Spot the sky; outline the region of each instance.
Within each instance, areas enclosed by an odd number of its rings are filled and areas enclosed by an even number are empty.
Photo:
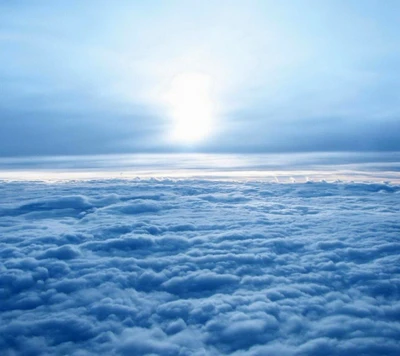
[[[25,156],[89,155],[119,153],[157,153],[180,152],[237,153],[324,152],[329,151],[400,151],[400,107],[400,1],[339,1],[153,1],[14,1],[0,0],[0,157]]]
[[[90,355],[251,356],[400,355],[400,45],[400,0],[201,0],[112,0],[0,0],[0,301],[0,355]]]

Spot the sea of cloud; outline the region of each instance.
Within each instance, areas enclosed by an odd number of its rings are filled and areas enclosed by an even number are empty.
[[[181,179],[108,180],[95,181],[35,182],[1,182],[0,187],[0,349],[1,355],[251,355],[400,355],[400,186],[387,184],[335,183],[314,182],[289,184]]]

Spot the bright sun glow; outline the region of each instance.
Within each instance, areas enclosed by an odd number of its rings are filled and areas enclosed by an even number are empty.
[[[211,99],[211,77],[202,73],[182,73],[173,79],[167,95],[167,99],[173,121],[173,130],[171,135],[172,140],[189,143],[198,141],[206,137],[210,131],[214,112],[213,103]]]

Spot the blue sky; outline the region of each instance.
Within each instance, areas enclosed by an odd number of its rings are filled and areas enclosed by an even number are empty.
[[[303,1],[115,1],[68,1],[48,2],[0,1],[0,156],[126,153],[133,152],[233,152],[392,151],[400,150],[399,100],[400,96],[400,2],[394,1]]]

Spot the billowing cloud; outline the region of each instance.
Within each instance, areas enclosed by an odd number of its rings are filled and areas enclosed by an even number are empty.
[[[200,180],[154,180],[121,180],[73,181],[61,183],[3,182],[0,186],[0,286],[1,302],[0,348],[3,355],[29,354],[36,355],[58,354],[81,355],[111,354],[120,355],[345,355],[352,354],[375,355],[398,355],[400,351],[399,257],[400,253],[398,211],[400,207],[400,189],[397,185],[342,183],[275,184],[258,182],[241,183]]]

